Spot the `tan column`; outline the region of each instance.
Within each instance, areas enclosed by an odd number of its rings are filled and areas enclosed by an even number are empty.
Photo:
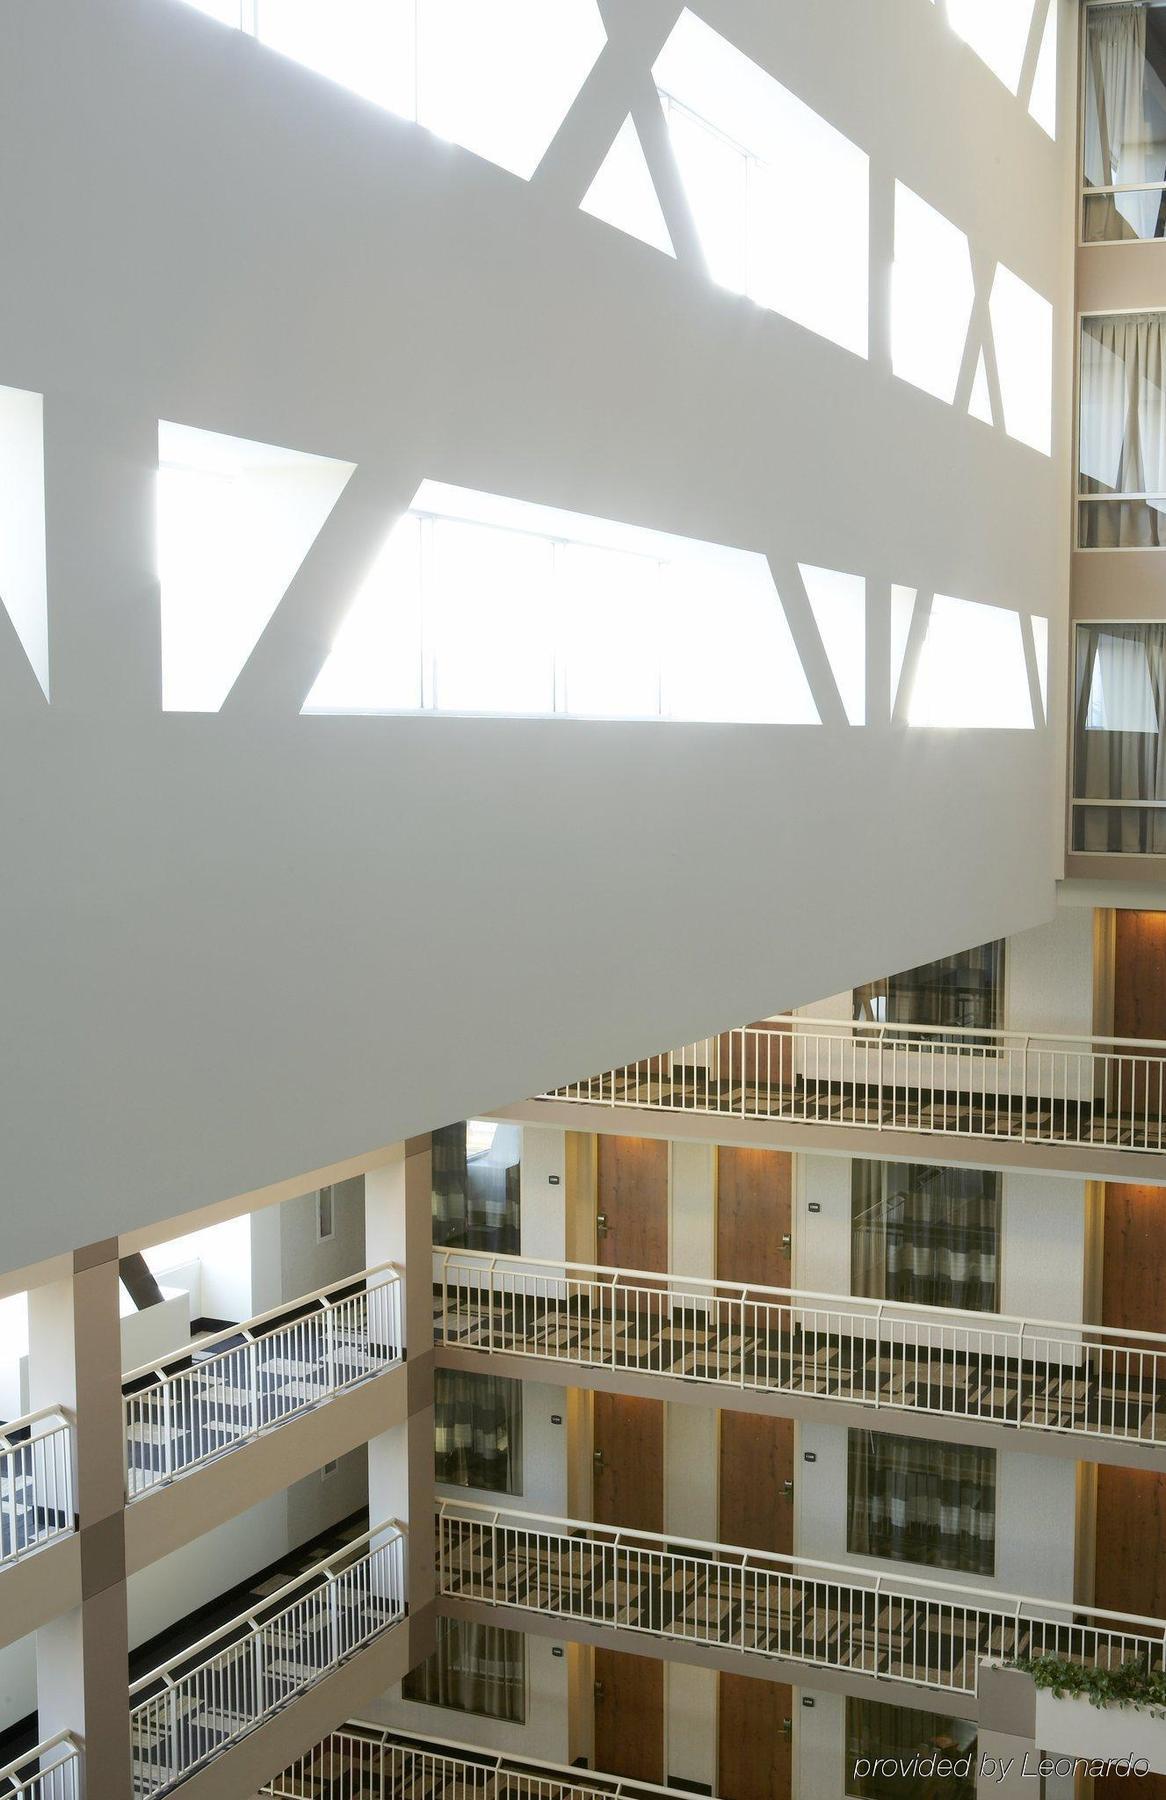
[[[82,1605],[37,1631],[39,1733],[42,1740],[67,1729],[84,1742],[85,1800],[121,1800],[130,1790],[128,1680],[128,1627],[125,1579],[124,1472],[117,1239],[109,1239],[74,1252],[74,1279],[29,1292],[30,1380],[33,1405],[64,1404],[76,1411],[75,1471],[82,1572]]]
[[[434,1491],[434,1320],[432,1264],[432,1171],[431,1136],[426,1134],[403,1143],[391,1162],[365,1175],[366,1253],[370,1267],[390,1259],[404,1270],[402,1315],[408,1370],[408,1419],[368,1442],[369,1511],[372,1523],[391,1516],[408,1525],[407,1588],[410,1617],[410,1655],[413,1666],[432,1650],[435,1618]]]

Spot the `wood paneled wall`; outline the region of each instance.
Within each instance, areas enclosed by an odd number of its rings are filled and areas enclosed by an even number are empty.
[[[1120,909],[1115,918],[1113,1036],[1121,1037],[1166,1039],[1166,913]]]
[[[721,1146],[717,1153],[717,1216],[716,1275],[723,1280],[749,1282],[767,1286],[789,1286],[791,1257],[782,1240],[791,1233],[792,1155],[787,1152]]]

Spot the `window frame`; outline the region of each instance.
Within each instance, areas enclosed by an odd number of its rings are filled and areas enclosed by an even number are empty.
[[[520,1714],[516,1717],[436,1701],[417,1699],[404,1694],[404,1683],[424,1664],[419,1664],[402,1678],[402,1700],[409,1704],[428,1708],[433,1711],[443,1713],[451,1712],[469,1718],[485,1718],[504,1725],[525,1726],[528,1721],[530,1693],[529,1638],[527,1633],[508,1627],[496,1627],[507,1631],[519,1640],[522,1671],[521,1678]],[[456,1620],[446,1617],[439,1617],[433,1655],[437,1657],[439,1644],[443,1637],[442,1627],[477,1622]]]
[[[1120,626],[1142,627],[1163,624],[1162,619],[1119,617],[1091,615],[1071,618],[1072,635],[1070,677],[1070,714],[1067,733],[1068,773],[1067,788],[1067,852],[1070,856],[1103,859],[1140,857],[1158,860],[1166,859],[1166,852],[1077,849],[1074,843],[1077,807],[1086,807],[1091,810],[1107,810],[1166,811],[1166,798],[1159,800],[1096,799],[1077,795],[1076,738],[1076,716],[1080,667],[1079,650],[1082,630]],[[1159,738],[1166,728],[1160,727]]]
[[[316,1242],[317,1246],[334,1241],[336,1234],[336,1184],[330,1183],[317,1190],[315,1198],[315,1212]],[[325,1209],[327,1214],[327,1230],[324,1229]]]
[[[1089,249],[1166,242],[1166,229],[1161,237],[1145,239],[1087,239],[1085,235],[1086,200],[1092,195],[1101,196],[1124,192],[1156,191],[1166,197],[1166,173],[1160,183],[1122,184],[1092,188],[1086,186],[1084,166],[1085,131],[1085,105],[1089,14],[1112,7],[1133,4],[1143,5],[1145,11],[1166,9],[1166,0],[1088,0],[1081,6],[1078,26],[1077,141],[1076,175],[1077,181],[1077,248]]]
[[[1085,321],[1091,319],[1127,317],[1139,313],[1158,313],[1166,315],[1166,306],[1102,308],[1079,309],[1077,313],[1077,352],[1075,360],[1072,433],[1073,519],[1071,547],[1073,554],[1151,554],[1166,549],[1166,542],[1156,546],[1126,545],[1103,546],[1083,544],[1081,530],[1081,510],[1083,504],[1097,504],[1127,501],[1166,500],[1166,492],[1124,493],[1083,495],[1081,490],[1080,447],[1080,424]],[[1128,0],[1094,0],[1102,4],[1125,4]],[[1166,243],[1166,238],[1153,241]]]

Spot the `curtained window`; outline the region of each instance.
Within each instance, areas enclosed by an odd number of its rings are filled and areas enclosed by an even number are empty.
[[[520,1247],[520,1183],[522,1127],[473,1119],[434,1131],[432,1145],[433,1243],[438,1246],[473,1249],[498,1254],[516,1254]]]
[[[1166,804],[1156,807],[1138,802],[1166,801],[1166,745],[1159,726],[1166,708],[1166,623],[1155,622],[1079,625],[1076,634],[1076,680],[1074,725],[1073,846],[1076,850],[1115,853],[1166,853]]]
[[[463,1371],[437,1370],[435,1374],[435,1479],[439,1483],[517,1495],[522,1491],[522,1384],[517,1380]]]
[[[846,1763],[845,1794],[855,1800],[976,1800],[977,1730],[973,1722],[934,1713],[862,1700],[846,1699]],[[916,1757],[924,1764],[934,1754],[957,1762],[970,1757],[969,1773],[942,1777],[915,1773]],[[881,1760],[900,1766],[904,1772],[883,1768],[874,1773],[856,1772],[856,1765]]]
[[[880,1023],[968,1027],[994,1029],[1000,1024],[1004,990],[1004,942],[998,940],[867,984],[854,991],[854,1019]]]
[[[520,1632],[461,1621],[439,1619],[436,1649],[430,1657],[406,1675],[402,1683],[402,1699],[519,1724],[526,1722],[525,1640]]]
[[[857,1160],[852,1163],[851,1293],[866,1297],[989,1312],[997,1310],[1001,1179],[997,1172]]]
[[[1088,8],[1083,72],[1084,100],[1083,161],[1084,192],[1083,235],[1087,242],[1162,238],[1165,214],[1162,185],[1166,169],[1166,9],[1156,4],[1095,5]]]
[[[1086,548],[1163,547],[1166,537],[1166,310],[1084,317],[1081,324],[1078,505],[1080,546]]]
[[[852,1429],[848,1431],[847,1550],[853,1553],[991,1577],[994,1570],[996,1457],[993,1450]]]

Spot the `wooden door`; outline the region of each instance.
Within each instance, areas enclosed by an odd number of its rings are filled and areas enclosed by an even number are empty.
[[[794,1422],[787,1419],[723,1410],[720,1415],[719,1484],[720,1499],[718,1537],[722,1543],[792,1555],[793,1549]]]
[[[664,1780],[664,1668],[662,1660],[596,1648],[594,1655],[595,1685],[595,1768],[631,1780],[662,1784]]]
[[[1166,1315],[1166,1188],[1113,1183],[1105,1186],[1102,1262],[1102,1323],[1119,1329],[1160,1331]]]
[[[791,1285],[792,1155],[786,1152],[722,1146],[717,1151],[717,1215],[716,1272],[718,1279],[781,1287]]]
[[[1166,1474],[1102,1464],[1097,1469],[1096,1527],[1094,1603],[1099,1608],[1159,1618],[1166,1616]]]
[[[664,1402],[605,1392],[595,1392],[593,1420],[594,1472],[593,1517],[597,1523],[639,1531],[662,1533],[664,1526]]]
[[[597,1261],[604,1266],[631,1269],[667,1271],[668,1261],[668,1143],[663,1140],[599,1135],[597,1159]]]
[[[1166,913],[1118,909],[1115,918],[1114,969],[1114,1012],[1113,1035],[1120,1037],[1166,1039]]]
[[[1126,1038],[1166,1040],[1166,913],[1118,909],[1115,915],[1113,1036]],[[1108,1102],[1123,1114],[1132,1111],[1158,1118],[1166,1101],[1156,1068],[1143,1065],[1135,1055],[1119,1056],[1109,1067]]]
[[[793,1691],[789,1685],[752,1677],[723,1673],[719,1676],[718,1773],[717,1793],[725,1800],[790,1800],[791,1791]]]

